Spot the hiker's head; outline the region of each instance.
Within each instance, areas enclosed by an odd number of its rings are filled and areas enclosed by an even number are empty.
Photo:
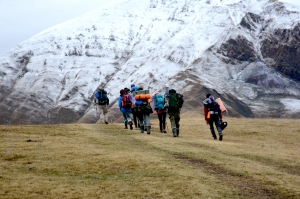
[[[126,88],[124,88],[125,93],[129,93],[130,91],[130,89]]]
[[[99,93],[100,92],[104,91],[104,89],[102,88],[98,88]]]
[[[211,95],[210,94],[209,99],[212,99],[210,100],[214,101],[214,97]]]
[[[206,94],[206,98],[209,98],[211,95],[212,94]]]
[[[169,95],[171,93],[176,93],[176,90],[174,89],[170,89],[169,91]]]
[[[143,87],[139,87],[138,90],[143,90]]]
[[[136,86],[133,84],[132,83],[131,88]]]
[[[121,89],[120,91],[120,95],[126,94],[125,93],[124,89]]]

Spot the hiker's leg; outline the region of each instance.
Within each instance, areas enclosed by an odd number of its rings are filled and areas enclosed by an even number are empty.
[[[171,112],[170,111],[169,116],[170,121],[173,134],[173,137],[177,137],[177,131],[175,119],[175,113]]]
[[[161,114],[157,114],[159,121],[159,126],[161,134],[163,130],[163,120],[162,122],[163,118],[163,115]]]
[[[175,120],[177,132],[177,138],[179,135],[179,131],[180,123],[179,125],[180,119],[180,114],[178,111],[175,115]]]
[[[222,130],[220,126],[220,120],[218,119],[215,120],[215,125],[219,135],[222,135]]]
[[[136,112],[135,108],[130,109],[132,110],[133,120],[135,126],[137,129],[137,119]]]
[[[162,122],[163,128],[163,132],[166,133],[166,112],[161,114],[162,116]]]
[[[143,114],[138,113],[140,114],[137,115],[140,128],[140,132],[143,133],[144,131],[144,123],[143,125],[144,119],[143,118]]]
[[[128,124],[126,112],[123,112],[123,118],[125,126],[125,129],[129,128],[127,126],[127,124]]]
[[[103,112],[102,105],[98,105],[99,116],[100,122],[101,120],[104,124],[104,113]]]
[[[147,127],[147,134],[150,134],[151,130],[150,118],[150,114],[144,114],[144,120]]]
[[[107,125],[108,123],[108,112],[107,105],[101,105],[104,117],[104,121]]]
[[[215,121],[215,125],[217,129],[219,136],[219,140],[222,141],[223,137],[222,130],[220,126],[220,121],[218,117]]]
[[[130,116],[130,112],[125,112],[125,113],[127,119],[127,123],[129,124],[131,131],[133,129],[132,124],[131,117]]]
[[[217,139],[214,128],[213,124],[214,122],[214,120],[210,119],[208,120],[210,127],[211,133],[215,140],[216,139]]]

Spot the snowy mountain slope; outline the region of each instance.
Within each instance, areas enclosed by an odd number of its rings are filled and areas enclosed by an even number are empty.
[[[23,42],[5,56],[0,58],[0,100],[1,122],[20,123],[29,124],[33,123],[82,122],[93,122],[97,120],[92,104],[93,92],[98,86],[104,87],[109,93],[111,101],[111,111],[115,120],[119,115],[116,102],[120,89],[135,84],[149,88],[151,92],[161,91],[166,84],[184,94],[186,99],[184,111],[197,110],[201,111],[201,102],[206,92],[211,92],[216,96],[222,97],[233,116],[257,117],[261,116],[276,117],[298,117],[299,110],[290,108],[292,104],[300,104],[298,55],[300,7],[290,4],[284,4],[277,1],[257,0],[238,1],[234,0],[191,0],[187,1],[163,0],[126,0],[109,3],[82,16],[50,28]]]

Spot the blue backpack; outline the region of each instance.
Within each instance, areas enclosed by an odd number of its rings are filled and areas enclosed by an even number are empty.
[[[155,97],[155,108],[158,108],[156,109],[161,110],[165,108],[165,100],[162,94],[157,94]]]
[[[100,92],[96,90],[94,93],[95,96],[98,100],[98,104],[101,105],[109,104],[109,100],[107,96],[107,92],[103,90]]]

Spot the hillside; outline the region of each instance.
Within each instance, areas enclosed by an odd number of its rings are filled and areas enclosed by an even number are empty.
[[[149,135],[140,133],[136,130],[124,130],[121,122],[107,125],[87,124],[52,125],[0,125],[0,131],[0,198],[131,198],[249,198],[300,198],[300,171],[300,155],[299,151],[300,131],[300,120],[282,119],[246,119],[226,118],[229,125],[224,131],[224,141],[212,140],[208,127],[198,115],[192,118],[182,117],[180,137],[174,138],[171,134],[169,125],[167,134],[160,134],[157,129],[157,120],[152,120],[153,132]]]

